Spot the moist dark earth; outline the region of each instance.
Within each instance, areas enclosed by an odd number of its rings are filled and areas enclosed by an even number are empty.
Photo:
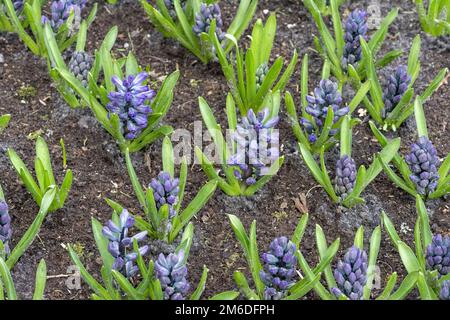
[[[100,262],[91,231],[91,217],[106,223],[112,213],[104,199],[109,198],[120,202],[132,212],[140,213],[121,155],[115,143],[96,122],[89,109],[71,110],[59,96],[49,77],[45,62],[33,56],[15,35],[2,33],[0,37],[0,53],[3,57],[0,66],[0,114],[11,113],[11,123],[1,136],[0,179],[6,195],[13,221],[14,234],[13,245],[17,242],[38,213],[38,207],[19,180],[6,155],[7,148],[14,148],[29,166],[33,166],[35,135],[42,134],[49,144],[55,171],[61,183],[64,171],[59,140],[64,139],[67,151],[68,166],[75,173],[72,190],[64,208],[48,215],[37,238],[13,269],[13,275],[19,296],[25,299],[32,298],[35,270],[40,259],[44,258],[49,268],[45,299],[90,299],[90,288],[82,282],[81,289],[70,289],[66,284],[72,263],[65,249],[66,244],[75,244],[89,272],[99,276]],[[226,290],[236,289],[232,277],[234,271],[240,270],[248,274],[243,253],[232,231],[226,214],[236,214],[248,228],[253,219],[257,221],[257,232],[260,251],[266,250],[273,237],[284,235],[290,236],[302,214],[293,203],[302,193],[306,196],[310,220],[300,248],[311,265],[317,262],[314,232],[315,224],[322,225],[329,242],[340,237],[341,245],[338,257],[352,244],[354,231],[362,224],[366,227],[366,239],[379,223],[380,211],[384,210],[394,222],[403,239],[412,245],[412,231],[416,217],[415,200],[397,187],[383,173],[362,193],[367,202],[348,211],[333,204],[311,175],[301,159],[284,109],[280,126],[282,150],[286,160],[279,173],[253,198],[230,198],[218,190],[208,203],[193,219],[196,237],[188,263],[190,282],[194,288],[205,264],[210,270],[203,299]],[[113,7],[100,2],[97,17],[89,31],[87,49],[95,51],[110,27],[117,25],[119,29],[118,41],[114,49],[117,56],[126,55],[130,49],[134,51],[141,65],[151,65],[151,78],[158,85],[163,77],[177,69],[181,71],[172,106],[164,122],[176,128],[184,128],[193,131],[193,122],[201,120],[197,96],[204,96],[222,125],[226,124],[225,112],[226,82],[217,64],[203,65],[190,53],[173,41],[165,39],[152,27],[137,1],[125,1]],[[415,8],[410,1],[390,1],[381,5],[383,17],[391,8],[400,7],[400,14],[391,27],[382,52],[402,48],[406,53],[383,73],[392,71],[396,63],[405,63],[412,40],[417,33],[422,35],[421,72],[415,86],[420,93],[441,69],[449,66],[448,39],[433,40],[421,31]],[[318,34],[309,14],[300,1],[273,1],[260,1],[255,18],[267,19],[269,12],[277,12],[278,30],[272,57],[283,56],[289,61],[295,47],[301,56],[310,54],[310,90],[318,84],[322,61],[313,48],[312,34]],[[442,159],[450,152],[449,106],[450,92],[446,81],[425,105],[429,135]],[[361,113],[355,112],[363,121],[354,131],[353,154],[358,165],[369,165],[379,148],[368,127],[368,118]],[[145,186],[161,169],[161,140],[132,156],[141,181]],[[403,278],[405,272],[398,255],[383,230],[382,245],[378,261],[383,286],[388,275],[396,270]],[[427,202],[434,232],[449,232],[450,222],[449,214],[450,204],[448,198]],[[192,199],[207,179],[197,164],[189,167],[186,201]],[[410,119],[397,133],[402,139],[401,153],[406,153],[416,136],[414,119]],[[239,1],[220,1],[226,26],[229,23]],[[299,66],[287,87],[299,101]],[[353,1],[340,7],[345,16],[352,8],[366,8],[370,1]],[[307,298],[318,298],[313,292]],[[330,151],[330,159],[336,156]]]

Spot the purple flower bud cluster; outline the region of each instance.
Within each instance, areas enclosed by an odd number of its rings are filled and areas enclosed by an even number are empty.
[[[301,123],[309,135],[309,140],[312,144],[316,141],[322,130],[328,112],[328,108],[332,108],[334,115],[333,123],[339,120],[339,118],[345,115],[349,112],[349,108],[347,106],[343,107],[341,106],[342,102],[342,98],[341,94],[338,90],[338,85],[336,82],[326,79],[320,81],[319,87],[315,88],[314,92],[314,96],[306,96],[308,104],[305,111],[313,117],[313,122],[305,118],[301,118]],[[337,130],[330,130],[330,135],[334,135]]]
[[[266,76],[269,71],[269,66],[266,64],[268,63],[263,63],[257,68],[256,73],[256,89],[258,90],[264,81]]]
[[[211,23],[215,18],[216,22],[216,34],[220,42],[225,38],[225,32],[222,31],[223,23],[221,15],[221,11],[219,6],[217,3],[208,5],[204,3],[202,3],[200,8],[200,12],[197,13],[195,17],[195,24],[193,27],[193,31],[198,37],[203,33],[209,33]]]
[[[186,278],[187,274],[187,268],[184,261],[184,252],[180,251],[177,255],[172,253],[167,256],[160,254],[154,266],[156,276],[159,280],[163,291],[165,300],[184,300],[187,293],[188,293],[190,286]]]
[[[388,76],[387,83],[384,89],[383,97],[384,107],[383,113],[383,117],[386,117],[387,113],[392,111],[401,99],[408,88],[408,87],[411,82],[411,76],[408,74],[406,66],[402,65],[396,69],[395,74]]]
[[[91,55],[83,51],[79,52],[75,51],[72,55],[68,66],[71,73],[81,82],[84,87],[87,87],[88,83],[88,74],[92,67],[93,60]]]
[[[135,263],[138,255],[133,249],[133,241],[142,242],[146,237],[147,231],[141,232],[131,237],[128,234],[129,230],[135,223],[134,217],[124,208],[120,215],[118,223],[116,223],[111,220],[108,221],[107,225],[102,228],[103,235],[109,239],[108,250],[115,259],[112,268],[120,272],[128,278],[133,277],[139,270]],[[150,248],[146,245],[139,248],[139,255],[144,256]]]
[[[172,179],[169,173],[165,172],[159,172],[157,179],[153,178],[149,186],[153,191],[153,193],[158,211],[163,205],[168,204],[169,208],[169,218],[173,218],[176,214],[174,207],[178,203],[179,185],[179,179],[177,178]]]
[[[345,31],[344,38],[345,44],[343,53],[342,64],[343,69],[346,70],[349,64],[353,66],[361,60],[362,52],[360,41],[360,36],[366,39],[366,34],[368,29],[367,22],[367,13],[362,10],[357,9],[352,11],[348,17],[345,26]]]
[[[12,236],[11,219],[8,210],[8,206],[6,202],[4,201],[0,201],[0,240],[3,244],[6,255],[9,255],[10,251],[9,245],[9,241],[10,241]]]
[[[174,0],[164,0],[165,5],[169,12],[170,16],[174,19],[177,17],[174,4]],[[180,4],[184,11],[186,8],[186,6],[187,0],[179,0]]]
[[[411,153],[405,156],[405,159],[412,173],[409,177],[415,185],[418,193],[422,195],[427,195],[435,191],[439,178],[437,167],[439,166],[439,160],[436,149],[428,138],[422,135],[417,142],[412,144],[411,149]]]
[[[296,251],[296,245],[285,236],[274,239],[271,243],[269,252],[264,253],[262,254],[263,266],[263,270],[260,271],[260,277],[264,284],[265,284],[264,299],[269,300],[279,300],[286,296],[288,289],[295,283],[297,259],[295,255]]]
[[[433,236],[431,244],[428,245],[425,258],[426,260],[426,266],[428,270],[437,270],[440,276],[444,276],[450,273],[450,236],[442,236],[441,233]]]
[[[73,9],[76,14],[80,14],[86,4],[87,0],[54,0],[51,5],[51,20],[45,16],[42,17],[42,22],[45,23],[49,22],[53,29],[53,30],[57,31],[66,21],[69,17]]]
[[[337,297],[341,296],[342,294],[353,300],[361,300],[363,296],[363,289],[366,284],[367,278],[367,253],[354,246],[352,246],[346,253],[343,260],[339,261],[337,266],[334,271],[334,276],[338,287],[332,289],[333,294]]]
[[[335,192],[341,199],[345,199],[353,190],[355,184],[357,172],[355,161],[347,155],[345,155],[339,159],[336,164],[335,187]]]
[[[440,300],[450,300],[450,280],[445,280],[447,281],[443,281],[443,283],[442,283],[439,296]]]
[[[152,112],[150,105],[156,94],[149,86],[144,83],[147,78],[147,73],[143,72],[136,76],[130,75],[122,80],[116,76],[112,77],[112,81],[118,91],[109,92],[108,97],[110,101],[106,106],[109,111],[118,115],[121,121],[123,131],[126,139],[134,139],[140,134],[142,130],[146,128],[148,123],[148,117]]]
[[[15,0],[14,2],[13,0],[13,5],[16,12],[17,13],[18,13],[22,12],[25,0]]]
[[[237,129],[233,137],[237,144],[237,152],[228,159],[228,164],[236,167],[234,171],[235,177],[249,185],[255,184],[258,178],[264,175],[265,171],[279,156],[278,146],[275,146],[278,133],[272,130],[279,123],[279,117],[277,116],[270,118],[270,110],[267,108],[256,115],[252,109],[248,110],[247,117],[242,118],[241,123],[237,124]]]

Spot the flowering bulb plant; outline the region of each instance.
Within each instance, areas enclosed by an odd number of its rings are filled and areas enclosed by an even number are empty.
[[[99,81],[99,77],[100,57],[92,57],[90,53],[85,51],[86,40],[87,36],[87,24],[84,20],[80,26],[77,36],[75,51],[71,55],[69,60],[65,61],[62,53],[58,47],[57,41],[50,25],[48,23],[44,28],[44,38],[51,66],[50,75],[54,82],[59,93],[63,97],[67,104],[73,108],[87,105],[80,97],[60,75],[57,70],[57,68],[65,70],[71,73],[80,82],[83,87],[91,90],[95,90],[95,86]],[[102,43],[102,47],[106,47],[111,50],[117,35],[117,28],[112,28],[107,35]]]
[[[169,138],[167,136],[163,142],[162,153],[163,171],[157,175],[159,177],[153,179],[145,191],[140,183],[133,167],[129,153],[126,151],[125,156],[128,172],[135,194],[144,212],[144,216],[135,216],[137,228],[147,231],[151,238],[163,240],[172,243],[179,235],[182,230],[189,224],[192,217],[196,214],[203,208],[215,191],[217,183],[216,181],[210,181],[202,187],[195,197],[184,209],[182,207],[187,179],[187,163],[184,157],[182,161],[179,176],[175,178],[174,157],[173,148]],[[116,208],[121,206],[111,200],[107,200],[111,205]]]
[[[140,67],[134,55],[130,52],[126,58],[115,59],[110,51],[115,41],[117,34],[117,28],[113,28],[106,37],[99,51],[96,52],[92,70],[88,74],[88,88],[84,87],[83,83],[65,67],[57,67],[56,70],[62,78],[91,109],[97,119],[108,133],[114,138],[123,154],[127,148],[131,152],[138,151],[155,140],[172,132],[173,128],[167,125],[158,125],[168,111],[173,99],[173,89],[179,77],[178,70],[167,76],[158,92],[152,89],[148,80],[148,73]],[[97,83],[101,73],[104,75],[102,83]]]
[[[299,143],[301,154],[306,164],[316,180],[325,190],[334,202],[339,203],[348,208],[364,202],[360,195],[365,188],[374,180],[383,169],[382,162],[389,163],[396,154],[400,146],[400,138],[394,139],[380,151],[367,170],[363,164],[357,171],[355,161],[351,158],[352,132],[350,125],[351,120],[350,116],[346,116],[342,122],[340,140],[340,159],[336,162],[334,184],[331,180],[325,165],[324,152],[325,148],[323,146],[320,155],[320,167],[316,162],[313,155],[303,144]]]
[[[381,237],[381,229],[379,226],[374,229],[371,236],[369,250],[367,253],[364,249],[364,228],[361,226],[357,231],[354,238],[354,244],[346,252],[343,258],[339,261],[334,269],[333,269],[329,260],[322,274],[324,275],[328,289],[319,281],[315,283],[314,290],[322,300],[368,300],[372,299],[373,284],[375,277],[377,259],[380,247]],[[384,289],[374,300],[403,300],[416,285],[417,273],[412,273],[405,277],[396,290],[393,292],[398,278],[397,274],[395,271],[389,276]],[[327,251],[329,249],[325,235],[321,227],[316,224],[316,243],[320,258],[320,264],[324,258]],[[302,256],[301,263],[302,269],[305,273],[306,280],[315,275]]]
[[[214,36],[217,36],[222,46],[227,53],[232,49],[232,43],[225,38],[225,33],[239,39],[248,26],[252,19],[256,9],[258,0],[246,0],[240,1],[235,17],[230,24],[228,29],[225,30],[219,5],[213,1],[187,0],[163,0],[157,1],[156,7],[152,5],[146,0],[139,0],[151,22],[164,36],[173,38],[199,58],[205,64],[216,58],[213,42]]]
[[[5,265],[6,266],[0,267],[5,270],[1,271],[0,272],[1,278],[7,276],[5,271],[7,269],[11,270],[24,253],[33,242],[40,230],[40,228],[56,196],[56,189],[52,186],[47,190],[42,199],[40,209],[33,222],[29,227],[20,240],[18,240],[13,248],[10,241],[13,237],[14,232],[12,231],[11,219],[8,206],[6,202],[2,188],[0,186],[0,258]],[[0,285],[0,296],[3,292]]]
[[[417,286],[421,299],[426,300],[436,300],[440,298],[444,300],[448,300],[448,282],[450,279],[450,237],[447,235],[437,234],[433,234],[430,227],[428,215],[424,202],[420,196],[416,196],[416,206],[418,215],[414,229],[414,242],[415,248],[413,249],[403,242],[396,231],[394,225],[384,212],[382,216],[382,220],[385,227],[393,244],[398,251],[408,274],[417,274]]]
[[[367,75],[367,79],[371,81],[370,94],[363,100],[364,104],[372,119],[381,127],[385,130],[391,130],[395,131],[413,113],[414,107],[414,91],[413,86],[420,73],[420,54],[421,40],[418,34],[413,41],[409,54],[407,67],[402,65],[398,66],[393,74],[389,75],[384,88],[380,83],[374,62],[374,56],[372,51],[364,39],[361,39],[362,52],[364,57],[363,62]],[[439,88],[447,73],[448,69],[444,68],[438,74],[418,98],[425,101]],[[361,86],[361,79],[356,73],[352,72],[350,76],[356,89]]]
[[[428,0],[428,8],[425,8],[423,0],[414,0],[417,10],[422,28],[425,32],[435,37],[449,35],[450,33],[450,3],[445,0]]]
[[[284,64],[283,57],[278,57],[271,66],[270,63],[270,58],[276,30],[276,18],[275,14],[271,14],[264,25],[261,19],[258,19],[253,28],[250,46],[245,53],[238,45],[237,40],[230,37],[235,46],[235,54],[227,54],[222,47],[220,42],[216,36],[214,39],[214,43],[218,58],[234,99],[240,111],[242,116],[246,115],[251,108],[255,112],[259,112],[264,107],[263,103],[266,97],[269,92],[283,91],[291,76],[294,71],[298,57],[296,50],[294,50],[293,57],[283,73],[281,72]]]
[[[360,62],[363,58],[361,52],[361,39],[367,39],[367,12],[357,9],[350,13],[344,25],[341,20],[339,11],[338,0],[330,0],[331,15],[334,31],[334,38],[323,19],[321,12],[313,0],[304,0],[303,2],[310,12],[316,24],[320,37],[315,36],[314,40],[317,51],[320,53],[324,60],[329,60],[331,72],[342,84],[346,82],[350,73],[358,74],[361,79],[365,79],[365,72],[364,65]],[[398,14],[398,9],[392,9],[381,23],[379,29],[372,35],[368,45],[375,57],[385,39],[390,25],[394,20]],[[400,55],[402,51],[394,50],[387,53],[375,63],[377,67],[382,67],[388,64]]]
[[[247,299],[256,300],[296,300],[301,298],[305,295],[319,282],[321,274],[333,258],[336,253],[339,246],[339,239],[334,242],[332,246],[325,252],[323,260],[311,272],[310,276],[304,277],[299,275],[299,261],[302,257],[299,248],[308,220],[308,214],[306,213],[301,217],[293,235],[290,240],[285,236],[274,239],[270,244],[269,251],[259,255],[256,236],[256,221],[253,221],[248,234],[241,222],[235,215],[229,215],[231,226],[237,238],[241,245],[251,273],[255,289],[251,289],[247,280],[243,273],[237,270],[234,274],[234,279],[240,291]]]
[[[48,146],[42,137],[38,137],[36,141],[35,173],[37,182],[35,181],[32,175],[22,160],[14,150],[10,148],[8,150],[8,156],[19,177],[37,204],[41,207],[44,196],[49,188],[55,188],[56,195],[52,204],[49,209],[50,213],[63,207],[71,188],[72,180],[72,173],[71,169],[67,169],[64,178],[60,187],[58,188],[52,166]],[[63,147],[63,159],[66,159],[65,151],[65,147]]]
[[[12,278],[10,270],[7,265],[4,259],[0,257],[0,300],[18,300],[14,282]],[[45,261],[42,258],[39,263],[36,271],[35,282],[35,287],[33,295],[32,300],[43,300],[47,277],[47,270]]]
[[[293,98],[290,92],[286,92],[285,99],[286,109],[289,116],[294,134],[299,142],[314,154],[318,154],[323,147],[327,151],[339,141],[340,134],[339,130],[345,115],[351,115],[365,97],[370,88],[370,80],[361,86],[358,91],[348,105],[343,102],[341,91],[342,84],[328,79],[329,75],[329,62],[324,64],[322,72],[322,79],[318,87],[314,89],[314,95],[308,95],[308,55],[304,55],[301,74],[301,100],[300,109],[298,112]],[[350,126],[352,127],[358,123],[358,119],[351,119]]]
[[[280,93],[278,92],[268,94],[264,103],[266,108],[256,114],[251,108],[246,117],[242,117],[241,121],[237,121],[236,105],[231,94],[227,95],[226,110],[229,128],[228,144],[225,140],[220,125],[216,122],[212,110],[203,98],[199,97],[199,104],[201,113],[215,147],[215,161],[221,165],[224,176],[219,175],[210,159],[204,154],[200,148],[196,147],[195,152],[203,170],[211,181],[217,181],[219,187],[229,196],[251,196],[263,187],[278,171],[284,161],[284,157],[279,155],[278,132],[274,129],[278,121],[278,115],[280,103]]]
[[[184,230],[180,243],[173,253],[166,255],[160,254],[155,262],[151,258],[147,263],[144,258],[148,250],[148,245],[139,246],[138,242],[144,242],[146,238],[146,231],[139,233],[129,237],[129,230],[136,222],[133,216],[125,209],[116,207],[110,221],[104,226],[96,219],[92,218],[92,229],[95,241],[102,260],[101,275],[102,284],[94,278],[85,268],[78,255],[71,245],[67,245],[71,259],[79,269],[82,277],[92,290],[92,299],[97,300],[178,300],[182,299],[199,300],[204,290],[207,278],[208,270],[205,265],[198,285],[191,295],[187,296],[190,286],[186,279],[187,273],[186,263],[188,259],[193,237],[193,225],[189,224]],[[217,296],[234,300],[235,295],[228,293],[223,293]]]
[[[52,16],[48,18],[42,15],[42,7],[48,1],[36,0],[28,0],[24,2],[22,11],[16,10],[12,0],[3,0],[5,13],[4,13],[3,25],[6,20],[9,24],[10,30],[16,32],[20,38],[32,53],[40,57],[48,58],[48,54],[44,38],[44,28],[46,24],[50,25],[57,41],[58,47],[61,52],[65,51],[76,41],[78,30],[82,20],[81,13],[87,1],[65,0],[52,0],[51,9]],[[95,18],[97,7],[95,3],[89,15],[85,20],[88,27]]]
[[[399,174],[385,162],[381,161],[384,170],[390,179],[399,187],[414,197],[418,195],[425,199],[434,199],[445,196],[450,193],[450,153],[441,164],[436,149],[428,138],[428,132],[423,108],[421,100],[417,98],[414,103],[414,111],[418,134],[418,140],[412,144],[410,153],[403,157],[399,153],[394,156],[392,162]],[[386,147],[391,141],[383,135],[373,122],[370,122],[370,126],[375,136],[381,145]]]

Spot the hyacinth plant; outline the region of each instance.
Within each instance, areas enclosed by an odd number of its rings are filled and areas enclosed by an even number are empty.
[[[270,58],[274,40],[276,33],[276,18],[275,14],[271,14],[264,25],[261,19],[257,20],[253,28],[250,46],[245,53],[238,45],[237,40],[229,36],[235,46],[234,55],[231,52],[228,56],[217,37],[214,38],[214,43],[217,55],[231,92],[242,116],[246,116],[249,110],[253,109],[254,112],[258,112],[264,107],[263,103],[266,97],[269,92],[283,91],[291,76],[294,71],[298,58],[297,50],[294,50],[293,56],[290,62],[282,73],[284,62],[283,57],[278,57],[270,66]]]
[[[71,169],[67,169],[65,164],[66,160],[65,148],[63,140],[61,140],[63,155],[63,170],[66,170],[65,175],[60,187],[58,187],[53,170],[48,145],[42,137],[38,137],[36,141],[35,174],[36,182],[33,176],[27,168],[25,164],[16,152],[11,148],[8,149],[8,156],[20,179],[37,204],[41,207],[45,195],[48,189],[53,187],[55,189],[56,195],[52,204],[49,209],[51,213],[63,207],[71,188],[72,182],[72,173]]]
[[[431,230],[427,210],[421,196],[416,196],[416,206],[418,215],[414,229],[414,250],[401,240],[392,222],[384,212],[382,215],[382,219],[384,226],[388,233],[392,243],[398,251],[408,274],[417,274],[417,280],[416,285],[422,300],[435,300],[439,299],[441,295],[445,295],[449,285],[445,282],[450,280],[450,236],[441,234],[433,234]]]
[[[84,266],[78,255],[71,245],[67,247],[72,260],[79,269],[82,277],[92,290],[92,299],[97,300],[165,300],[169,299],[178,300],[184,299],[199,300],[204,290],[207,278],[208,270],[205,265],[197,288],[193,291],[189,290],[190,286],[186,279],[187,273],[186,265],[193,239],[193,224],[188,225],[183,232],[180,243],[174,253],[165,256],[160,254],[156,262],[150,259],[147,264],[144,259],[148,246],[137,244],[143,242],[147,233],[146,230],[129,237],[129,230],[136,222],[133,216],[121,207],[116,206],[111,219],[104,227],[97,219],[92,218],[92,229],[95,241],[102,260],[101,275],[102,284],[90,274]],[[225,292],[213,298],[233,299],[237,296],[231,292]],[[188,296],[189,291],[193,292]]]
[[[296,300],[301,298],[307,294],[320,280],[321,274],[332,260],[336,253],[339,246],[339,238],[326,251],[321,262],[313,269],[308,277],[301,277],[299,272],[301,264],[299,260],[304,259],[299,250],[300,245],[308,222],[308,214],[304,213],[298,223],[293,235],[290,239],[284,236],[276,238],[272,241],[267,252],[260,255],[258,248],[256,236],[256,220],[252,222],[248,234],[238,217],[233,215],[229,215],[231,226],[236,236],[242,247],[251,274],[255,289],[251,288],[246,278],[242,272],[238,271],[234,272],[234,279],[242,295],[249,300]]]
[[[239,39],[247,28],[252,19],[256,9],[258,2],[257,0],[246,0],[240,1],[236,14],[234,18],[226,30],[224,26],[219,5],[213,1],[188,0],[184,1],[180,0],[160,0],[156,1],[156,6],[151,5],[147,0],[139,0],[148,16],[152,24],[166,37],[173,38],[200,59],[205,64],[217,58],[213,43],[213,38],[217,36],[225,52],[229,52],[234,44],[225,37],[226,34],[230,35],[235,39]]]
[[[414,0],[417,10],[422,28],[425,32],[435,37],[449,35],[450,33],[450,2],[446,0],[428,0],[428,6],[426,9],[422,0]]]
[[[98,52],[96,52],[92,70],[88,74],[88,88],[84,87],[82,82],[65,67],[57,67],[56,70],[64,81],[71,87],[84,103],[90,107],[97,119],[108,133],[114,138],[123,154],[127,149],[131,152],[136,152],[160,137],[170,134],[173,130],[171,126],[159,124],[168,111],[173,99],[173,89],[177,82],[179,75],[178,70],[167,76],[163,82],[158,92],[152,89],[148,77],[148,67],[146,72],[139,65],[134,55],[130,52],[126,58],[115,59],[110,51],[115,42],[117,35],[117,28],[111,28]],[[102,73],[103,75],[101,83],[97,83]]]
[[[11,220],[8,206],[6,202],[2,188],[0,186],[0,259],[5,264],[1,268],[0,274],[3,278],[8,275],[5,273],[6,269],[12,270],[14,266],[35,239],[40,230],[40,228],[56,196],[56,189],[51,185],[44,195],[42,199],[39,211],[34,220],[22,237],[13,248],[10,242],[14,235],[12,228]],[[0,296],[4,290],[0,288]],[[0,282],[0,287],[1,287],[1,280]]]
[[[178,237],[183,228],[194,228],[190,221],[194,215],[198,213],[205,205],[214,193],[217,185],[217,181],[210,181],[202,187],[194,198],[186,207],[182,207],[187,179],[187,163],[186,158],[182,158],[179,176],[175,177],[174,158],[174,151],[170,140],[167,136],[163,142],[162,155],[163,170],[153,179],[145,191],[139,181],[132,164],[130,154],[126,151],[125,156],[128,172],[134,191],[143,211],[143,216],[136,215],[135,218],[137,227],[142,230],[146,231],[151,238],[163,240],[169,243],[173,243]],[[108,202],[116,211],[122,207],[117,203],[108,199]]]
[[[20,300],[16,292],[15,285],[11,275],[11,273],[4,259],[0,257],[0,300]],[[33,295],[31,300],[44,300],[44,293],[46,285],[47,277],[47,268],[44,259],[41,259],[39,263],[36,271],[35,280],[35,286]]]
[[[76,41],[78,32],[82,19],[81,15],[86,4],[86,0],[53,0],[51,4],[51,17],[46,17],[42,15],[42,9],[47,1],[39,0],[28,0],[23,3],[23,8],[21,12],[17,11],[12,0],[3,0],[6,19],[10,25],[10,31],[14,31],[33,54],[46,58],[48,58],[47,48],[45,44],[44,33],[44,28],[46,24],[50,25],[56,39],[59,51],[63,52],[70,47]],[[97,4],[94,4],[93,8],[85,20],[88,27],[94,21],[97,9]]]
[[[363,64],[367,74],[367,78],[372,84],[370,88],[370,95],[364,98],[363,102],[372,119],[376,122],[378,126],[384,130],[391,130],[395,131],[403,122],[411,116],[414,110],[414,98],[415,92],[413,86],[420,73],[420,62],[421,40],[418,34],[413,41],[410,50],[407,66],[401,65],[397,66],[393,72],[389,74],[383,86],[380,83],[377,73],[377,67],[374,63],[374,55],[369,45],[361,38],[361,44],[363,56]],[[426,89],[418,97],[424,102],[440,87],[446,76],[448,69],[444,67],[430,83]],[[351,71],[350,75],[353,86],[357,89],[361,87],[361,77],[357,74]]]
[[[398,276],[396,272],[392,273],[387,280],[384,290],[375,298],[372,293],[376,272],[376,265],[380,247],[381,237],[381,229],[379,226],[374,229],[371,235],[368,252],[364,248],[364,228],[361,226],[356,232],[353,245],[348,249],[342,258],[333,269],[329,260],[322,274],[325,276],[326,283],[326,287],[319,281],[315,283],[314,290],[321,299],[326,300],[368,300],[372,299],[379,300],[403,300],[416,285],[417,273],[412,273],[405,277],[394,292]],[[327,257],[326,253],[329,249],[325,234],[320,226],[316,224],[316,243],[320,258],[320,263]],[[301,263],[302,270],[305,274],[305,279],[310,279],[315,275],[302,256]]]
[[[217,181],[219,188],[229,196],[251,196],[263,187],[278,172],[285,158],[279,155],[278,132],[275,128],[278,122],[278,116],[280,104],[280,91],[269,93],[264,103],[265,108],[256,114],[252,109],[238,122],[236,105],[231,94],[227,95],[226,110],[229,130],[227,134],[228,142],[224,137],[220,125],[216,122],[212,110],[204,99],[200,96],[199,101],[200,109],[204,122],[214,143],[203,152],[198,146],[195,150],[197,158],[208,178],[212,181]],[[223,175],[215,170],[214,164],[220,164]],[[214,154],[205,155],[207,151]]]
[[[334,38],[324,21],[321,12],[313,0],[304,0],[304,3],[310,12],[316,24],[320,37],[315,36],[314,39],[316,49],[320,54],[324,60],[329,61],[331,73],[335,76],[342,85],[349,80],[349,74],[357,74],[363,81],[366,77],[366,71],[363,63],[361,62],[364,58],[361,53],[361,40],[367,39],[367,13],[363,10],[357,9],[351,12],[343,25],[339,11],[338,0],[330,0],[331,15],[334,32]],[[389,27],[398,14],[398,9],[392,9],[383,20],[378,29],[371,37],[368,45],[374,56],[378,53],[386,37]],[[380,68],[385,66],[401,55],[402,51],[394,50],[387,53],[375,62],[376,67]]]
[[[348,105],[343,102],[339,83],[329,79],[330,74],[329,63],[325,63],[322,70],[322,79],[312,95],[308,95],[308,55],[305,54],[302,63],[300,90],[301,101],[299,111],[297,111],[293,97],[290,92],[286,92],[285,99],[286,109],[289,116],[294,134],[299,142],[314,154],[319,154],[323,146],[326,152],[339,141],[340,131],[340,127],[345,115],[351,115],[365,97],[370,88],[370,81],[368,81],[360,87],[358,91]],[[352,127],[358,123],[358,119],[351,119],[350,126]]]
[[[313,154],[309,151],[307,147],[300,143],[299,144],[302,157],[315,179],[325,190],[334,202],[339,203],[348,208],[364,202],[360,195],[365,188],[374,180],[383,169],[382,163],[389,163],[396,154],[400,146],[400,138],[394,139],[379,152],[372,163],[367,169],[362,164],[357,171],[355,161],[351,158],[352,142],[352,131],[350,127],[351,117],[346,115],[341,125],[340,146],[340,159],[336,162],[334,181],[332,182],[325,164],[324,152],[326,148],[322,147],[320,154],[320,165],[316,163]]]
[[[80,26],[76,42],[75,50],[66,62],[62,53],[58,47],[57,41],[50,25],[48,23],[44,28],[44,39],[48,54],[51,66],[50,75],[54,82],[59,93],[70,107],[74,108],[87,105],[80,97],[60,75],[56,69],[57,68],[70,72],[76,79],[80,81],[81,85],[89,90],[95,90],[95,86],[99,81],[100,58],[97,56],[93,57],[90,53],[85,50],[88,27],[86,21],[83,21]],[[106,47],[109,52],[111,50],[117,36],[117,28],[112,28],[106,36],[101,47]]]
[[[417,98],[414,104],[414,111],[418,135],[418,140],[411,145],[411,149],[409,153],[403,157],[398,153],[393,157],[392,162],[397,172],[392,168],[385,161],[381,161],[384,170],[390,179],[400,188],[414,197],[418,195],[425,199],[434,199],[442,197],[450,193],[450,154],[447,155],[444,161],[440,165],[440,160],[437,155],[437,151],[428,137],[428,132],[422,102]],[[390,140],[383,135],[373,122],[370,122],[370,126],[376,138],[382,146],[389,145]]]

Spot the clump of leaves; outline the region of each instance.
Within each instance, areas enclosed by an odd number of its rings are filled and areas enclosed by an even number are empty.
[[[425,32],[435,37],[449,35],[450,33],[450,2],[446,0],[428,0],[428,7],[426,8],[423,0],[414,0],[417,10],[422,28]]]

